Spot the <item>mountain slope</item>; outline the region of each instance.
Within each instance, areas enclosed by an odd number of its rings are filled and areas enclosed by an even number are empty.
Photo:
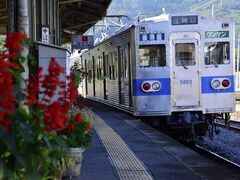
[[[237,30],[240,34],[240,20],[240,0],[146,0],[113,0],[108,10],[108,14],[122,14],[127,15],[132,18],[136,19],[139,13],[144,12],[152,12],[151,17],[155,14],[160,14],[163,7],[167,13],[188,12],[197,12],[206,17],[212,17],[212,6],[213,8],[213,13],[214,17],[219,17],[230,18],[236,22]]]

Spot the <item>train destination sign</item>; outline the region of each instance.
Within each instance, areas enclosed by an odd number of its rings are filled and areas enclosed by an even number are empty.
[[[198,17],[197,15],[193,15],[191,16],[172,16],[172,25],[187,25],[198,24]]]
[[[209,31],[205,32],[205,38],[228,38],[229,36],[229,31]]]

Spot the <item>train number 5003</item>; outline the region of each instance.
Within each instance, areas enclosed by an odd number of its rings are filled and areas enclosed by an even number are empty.
[[[192,84],[192,80],[180,80],[180,84]]]

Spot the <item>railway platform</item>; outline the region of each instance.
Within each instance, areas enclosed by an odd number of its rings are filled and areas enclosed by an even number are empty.
[[[116,180],[120,179],[129,180],[150,180],[154,179],[159,180],[176,180],[180,179],[183,180],[214,179],[219,180],[224,179],[239,179],[240,172],[239,172],[217,163],[209,159],[198,154],[192,150],[184,146],[162,133],[145,124],[126,113],[104,105],[91,101],[87,101],[87,105],[91,111],[90,112],[94,119],[94,135],[92,145],[90,148],[86,149],[83,155],[83,159],[80,176],[72,178],[75,180]]]

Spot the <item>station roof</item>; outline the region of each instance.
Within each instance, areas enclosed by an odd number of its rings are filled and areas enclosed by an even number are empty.
[[[71,40],[71,35],[78,34],[82,34],[88,30],[91,27],[99,20],[106,15],[106,11],[112,0],[60,0],[59,2],[60,6],[59,7],[61,21],[62,39],[62,43],[67,42]]]
[[[112,0],[59,0],[59,10],[60,20],[61,36],[61,42],[63,43],[71,41],[71,35],[78,34],[82,34],[85,32],[99,20],[106,15],[106,11]],[[7,0],[0,0],[0,34],[6,34],[7,14],[6,6],[7,2]]]

